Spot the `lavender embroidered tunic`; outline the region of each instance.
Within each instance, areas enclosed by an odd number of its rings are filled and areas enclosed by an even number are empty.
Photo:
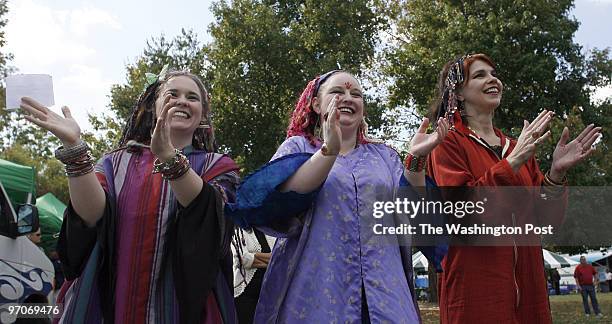
[[[402,182],[407,183],[403,175],[403,167],[397,152],[383,144],[361,144],[345,156],[338,157],[325,182],[318,191],[311,194],[310,201],[294,193],[288,193],[283,198],[274,188],[298,169],[300,165],[320,148],[312,146],[304,137],[295,136],[287,139],[278,149],[271,162],[246,179],[236,195],[250,201],[239,206],[232,205],[229,212],[240,225],[256,225],[266,233],[281,237],[275,244],[270,264],[265,276],[255,317],[255,323],[361,323],[363,289],[367,302],[369,317],[372,323],[419,323],[420,318],[414,296],[410,247],[390,243],[388,236],[383,239],[372,232],[372,205],[374,201],[389,200]],[[282,219],[269,215],[293,208],[306,203],[305,213],[288,215]],[[255,188],[262,189],[259,198],[251,198],[259,192]]]

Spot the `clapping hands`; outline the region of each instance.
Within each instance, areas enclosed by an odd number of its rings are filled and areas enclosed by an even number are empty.
[[[435,131],[430,134],[427,134],[427,129],[430,123],[428,118],[424,118],[419,128],[412,139],[409,152],[413,155],[422,157],[427,155],[438,145],[442,142],[448,133],[450,125],[447,119],[440,117],[437,124]]]

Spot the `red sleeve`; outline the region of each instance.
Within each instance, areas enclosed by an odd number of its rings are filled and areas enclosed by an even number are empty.
[[[539,199],[536,213],[541,225],[552,225],[555,227],[555,231],[559,229],[564,220],[565,212],[568,202],[568,190],[566,186],[558,198],[545,200]],[[532,178],[532,182],[533,186],[542,187],[544,180],[544,176],[539,167],[538,162],[534,156],[527,163],[528,170]]]
[[[108,186],[106,177],[104,173],[100,172],[95,172],[95,174],[102,187],[104,191],[108,191]]]
[[[506,159],[501,160],[486,171],[485,174],[478,178],[473,175],[466,161],[468,161],[467,153],[458,142],[458,135],[453,132],[445,138],[444,142],[436,147],[433,151],[430,156],[428,167],[429,174],[434,178],[438,186],[521,186],[520,178],[516,175]]]

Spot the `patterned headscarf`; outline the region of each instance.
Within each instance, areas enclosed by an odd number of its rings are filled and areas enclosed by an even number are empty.
[[[440,104],[436,120],[440,117],[444,117],[448,119],[451,126],[458,122],[460,122],[461,118],[459,110],[461,104],[457,99],[457,90],[463,85],[466,76],[464,63],[466,59],[472,56],[471,54],[467,54],[458,59],[449,67],[445,82],[445,86],[443,94],[443,98]]]
[[[311,144],[315,146],[316,139],[314,132],[319,119],[318,114],[312,109],[312,99],[317,96],[320,86],[333,75],[339,72],[343,72],[343,70],[333,70],[317,77],[309,82],[303,91],[294,109],[287,131],[287,137],[296,136],[305,136]]]
[[[340,72],[349,73],[343,70],[332,70],[310,81],[302,93],[293,112],[287,132],[287,137],[296,136],[305,136],[311,145],[316,146],[316,143],[321,140],[315,136],[315,129],[319,122],[319,116],[312,107],[312,99],[317,96],[321,85],[332,76]],[[380,143],[382,141],[368,137],[368,125],[364,118],[359,127],[357,137],[358,144],[375,143]]]

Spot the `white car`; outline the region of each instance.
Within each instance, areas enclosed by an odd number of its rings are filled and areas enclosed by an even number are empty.
[[[25,204],[13,207],[0,180],[0,323],[11,323],[15,321],[15,317],[9,313],[9,306],[26,303],[48,303],[47,297],[52,289],[52,281],[54,277],[54,268],[47,256],[32,242],[24,235],[37,231],[39,226],[37,207],[30,204]]]

